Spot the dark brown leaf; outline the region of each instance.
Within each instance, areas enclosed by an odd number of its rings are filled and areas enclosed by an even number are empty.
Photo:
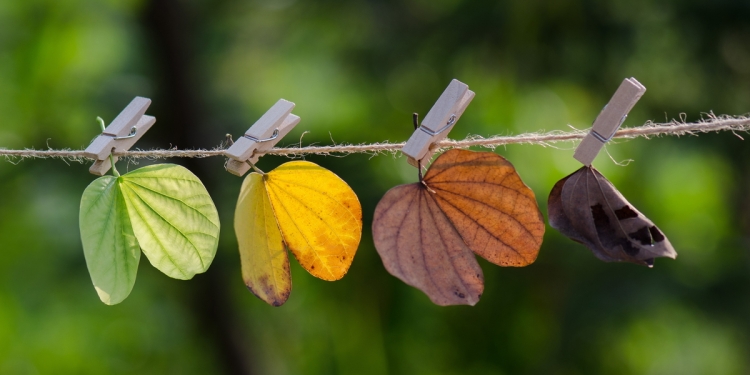
[[[585,166],[561,180],[553,187],[548,200],[549,221],[551,226],[570,238],[587,246],[599,259],[609,262],[622,261],[651,266],[655,257],[675,258],[677,254],[668,240],[652,222],[631,205],[613,185],[594,168]]]

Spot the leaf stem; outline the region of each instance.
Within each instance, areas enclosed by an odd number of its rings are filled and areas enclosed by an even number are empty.
[[[418,113],[414,112],[412,117],[414,130],[416,131],[419,127],[419,117]],[[417,163],[419,182],[423,184],[423,175],[421,163],[421,160],[418,160]]]
[[[423,173],[422,169],[421,160],[419,160],[418,162],[417,160],[418,167],[417,165],[418,171],[419,182],[423,182]]]
[[[261,170],[260,169],[256,167],[254,163],[250,163],[248,160],[247,162],[253,169],[256,172],[265,177],[266,173]]]
[[[115,166],[114,158],[112,152],[110,152],[109,159],[110,157],[111,168],[112,172],[115,177],[120,177],[120,175]],[[102,133],[103,132],[105,131],[106,127],[104,120],[101,117],[97,116],[97,121],[99,122]]]

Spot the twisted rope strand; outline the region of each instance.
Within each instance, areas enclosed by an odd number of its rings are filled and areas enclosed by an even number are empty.
[[[666,135],[673,136],[694,135],[702,133],[727,131],[738,132],[750,132],[750,116],[719,116],[709,113],[705,120],[689,123],[677,119],[667,123],[654,123],[648,120],[643,126],[622,128],[616,132],[613,138],[626,139]],[[547,146],[553,143],[580,140],[587,134],[589,130],[573,130],[569,132],[555,131],[523,134],[512,136],[496,136],[485,138],[478,136],[470,136],[462,140],[452,140],[448,139],[438,142],[435,147],[438,150],[478,146],[488,148],[511,144],[533,144]],[[345,155],[357,153],[377,154],[382,153],[395,153],[401,150],[406,142],[394,143],[384,142],[371,144],[316,146],[275,148],[259,153],[292,157],[307,155]],[[202,158],[220,156],[225,156],[225,148],[220,146],[210,150],[193,150],[163,149],[116,152],[115,156],[135,159],[146,158],[150,159],[173,158]],[[32,149],[16,150],[0,149],[0,156],[5,156],[7,160],[12,161],[16,158],[59,158],[82,162],[87,159],[82,150],[36,150]]]

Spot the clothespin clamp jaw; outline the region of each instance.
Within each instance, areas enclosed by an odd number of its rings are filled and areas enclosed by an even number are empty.
[[[127,106],[84,151],[84,155],[89,158],[95,159],[94,163],[89,170],[93,175],[103,176],[112,166],[109,155],[117,151],[127,151],[153,126],[156,120],[155,118],[144,114],[151,103],[150,99],[142,97],[135,97]],[[117,162],[118,157],[112,156],[112,162]]]
[[[621,84],[608,103],[602,110],[594,122],[590,131],[575,150],[574,159],[589,167],[605,143],[609,141],[622,124],[631,110],[645,92],[646,88],[634,78],[627,78]]]
[[[401,151],[408,157],[408,162],[415,167],[426,167],[425,163],[430,160],[434,152],[434,144],[446,138],[448,134],[461,116],[475,95],[473,91],[469,90],[467,85],[454,78],[425,117],[420,126],[411,136]]]
[[[272,148],[299,123],[300,118],[290,112],[295,108],[295,104],[284,99],[280,99],[258,120],[248,129],[244,135],[235,141],[233,145],[226,150],[226,155],[230,158],[226,166],[227,171],[240,177],[253,167],[247,163],[255,164],[261,156],[257,154],[257,151],[267,151]]]

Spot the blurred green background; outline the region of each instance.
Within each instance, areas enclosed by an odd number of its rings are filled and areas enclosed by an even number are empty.
[[[750,214],[750,147],[730,132],[697,137],[639,139],[609,145],[594,163],[637,207],[661,227],[679,253],[678,260],[658,259],[654,268],[599,262],[589,251],[548,227],[537,263],[522,269],[499,268],[481,260],[486,280],[485,294],[475,307],[436,307],[422,293],[387,274],[372,244],[370,228],[374,207],[388,188],[416,180],[416,171],[400,156],[307,157],[341,176],[356,191],[364,208],[364,237],[348,276],[335,283],[316,280],[292,261],[294,289],[288,303],[278,309],[266,305],[247,291],[242,281],[232,220],[241,180],[223,170],[223,158],[169,160],[187,166],[203,180],[217,205],[223,224],[217,257],[208,272],[186,282],[169,279],[143,260],[132,295],[120,305],[109,307],[99,301],[87,273],[78,232],[78,204],[83,190],[95,177],[87,173],[88,165],[52,159],[0,164],[0,374],[750,374]],[[587,128],[624,78],[634,76],[649,89],[626,120],[627,127],[679,117],[697,121],[702,113],[743,114],[750,109],[750,2],[743,0],[669,0],[449,1],[155,0],[0,0],[0,148],[84,148],[99,131],[96,115],[110,121],[136,94],[154,99],[148,112],[159,120],[137,145],[141,148],[213,148],[229,133],[239,136],[280,97],[294,102],[302,123],[279,144],[307,144],[405,141],[412,132],[411,112],[426,113],[452,77],[467,83],[477,95],[450,136],[456,140],[468,135],[516,134],[529,131]],[[575,144],[559,144],[557,148],[513,144],[496,150],[511,161],[534,192],[545,215],[547,194],[555,182],[580,166],[572,157]],[[287,160],[267,155],[258,165],[267,171]],[[139,167],[121,162],[120,172]],[[614,163],[633,159],[626,167]]]

